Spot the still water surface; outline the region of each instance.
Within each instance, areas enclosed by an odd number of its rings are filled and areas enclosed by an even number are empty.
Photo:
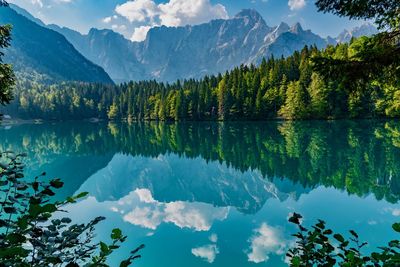
[[[91,193],[88,198],[70,207],[71,217],[80,222],[88,221],[96,216],[104,216],[108,219],[99,226],[97,235],[98,239],[107,240],[112,229],[118,227],[130,237],[120,252],[111,258],[111,265],[115,266],[129,250],[144,242],[146,247],[136,265],[140,267],[167,266],[181,267],[194,266],[285,266],[285,252],[293,243],[292,234],[296,229],[287,223],[288,215],[294,211],[303,214],[308,225],[320,218],[326,220],[329,226],[343,233],[351,229],[358,231],[363,239],[369,241],[367,251],[395,237],[390,225],[400,219],[400,122],[354,121],[339,122],[255,123],[183,123],[177,124],[155,123],[114,124],[81,122],[30,124],[0,127],[0,150],[11,150],[28,153],[27,172],[30,178],[46,170],[50,179],[57,176],[66,182],[59,196],[64,197],[84,191]]]

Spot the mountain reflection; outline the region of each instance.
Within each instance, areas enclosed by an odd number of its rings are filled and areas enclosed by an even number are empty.
[[[99,201],[125,199],[138,189],[147,189],[154,199],[161,203],[185,201],[208,203],[217,207],[233,206],[245,213],[256,213],[270,197],[282,199],[295,198],[319,186],[332,187],[362,197],[372,193],[378,200],[383,199],[396,204],[400,195],[400,123],[396,121],[387,122],[373,121],[339,121],[335,122],[219,123],[119,123],[64,123],[33,125],[29,124],[1,128],[0,135],[2,140],[0,149],[28,152],[27,164],[32,176],[45,170],[51,175],[57,175],[66,181],[66,194],[72,194],[79,189],[91,189]],[[168,208],[160,204],[164,212]]]

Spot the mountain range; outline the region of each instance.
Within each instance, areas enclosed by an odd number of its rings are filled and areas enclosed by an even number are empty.
[[[14,5],[11,7],[20,14],[32,22],[28,25],[25,20],[25,27],[33,27],[32,23],[41,28],[63,35],[79,53],[95,64],[102,67],[116,83],[134,80],[154,79],[160,81],[173,81],[177,79],[200,78],[206,75],[224,72],[242,64],[259,64],[263,58],[287,56],[307,45],[315,45],[319,48],[323,48],[330,44],[336,44],[342,42],[348,42],[352,37],[375,34],[377,30],[372,24],[365,24],[353,30],[346,30],[336,38],[323,38],[309,30],[304,30],[299,23],[292,26],[283,23],[274,27],[268,26],[260,14],[254,10],[243,10],[232,18],[213,20],[204,24],[180,27],[155,27],[150,30],[143,42],[132,42],[120,34],[110,30],[91,29],[86,35],[70,29],[53,25],[46,25],[26,11]],[[48,40],[43,38],[43,46],[49,45]],[[19,32],[13,33],[17,36]]]
[[[32,79],[36,76],[40,76],[41,80],[62,81],[78,81],[108,83],[114,83],[104,69],[93,63],[86,58],[74,48],[74,47],[62,34],[44,27],[25,16],[20,14],[11,8],[0,8],[0,24],[12,24],[12,38],[11,47],[5,51],[5,61],[13,64],[14,69],[17,74],[28,76],[27,78]]]

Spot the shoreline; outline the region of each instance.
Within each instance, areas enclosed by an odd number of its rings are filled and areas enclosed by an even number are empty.
[[[351,121],[400,121],[400,118],[349,118],[327,119],[317,119],[295,120],[290,120],[281,118],[261,120],[177,120],[179,121],[171,120],[129,120],[125,119],[117,120],[110,120],[94,118],[89,119],[77,119],[55,120],[33,119],[23,120],[25,119],[4,119],[0,120],[0,126],[8,126],[30,124],[62,123],[71,122],[103,123],[169,123],[167,124],[175,123],[261,123],[276,122],[280,123],[285,122],[290,122],[294,123],[299,122],[328,122]]]

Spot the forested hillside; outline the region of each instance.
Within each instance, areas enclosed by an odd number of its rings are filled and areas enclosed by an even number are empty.
[[[263,60],[259,67],[243,65],[222,75],[206,77],[200,80],[192,80],[178,81],[172,84],[158,83],[154,81],[132,82],[116,86],[109,86],[80,83],[67,83],[49,86],[33,84],[29,81],[19,81],[16,99],[4,112],[21,118],[62,119],[80,119],[97,117],[102,119],[167,120],[262,120],[279,118],[290,119],[326,119],[347,118],[400,117],[400,91],[399,81],[390,66],[369,79],[355,81],[346,78],[326,75],[322,77],[316,68],[314,62],[323,59],[356,59],[358,55],[370,42],[372,38],[363,37],[354,40],[349,44],[343,44],[329,47],[321,52],[315,47],[307,47],[287,58]]]
[[[18,78],[30,80],[34,79],[42,82],[51,83],[62,81],[81,81],[90,82],[113,83],[110,77],[104,70],[87,59],[78,52],[67,40],[64,36],[54,31],[40,25],[25,17],[9,7],[0,7],[0,24],[8,24],[12,25],[11,38],[12,36],[11,47],[4,51],[5,54],[4,61],[13,65],[13,68]]]

